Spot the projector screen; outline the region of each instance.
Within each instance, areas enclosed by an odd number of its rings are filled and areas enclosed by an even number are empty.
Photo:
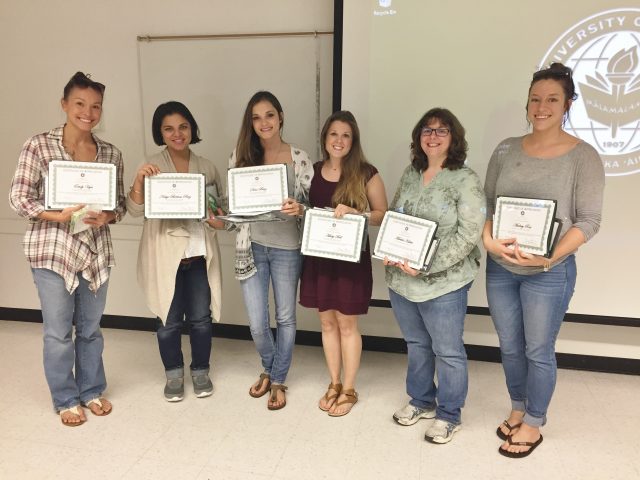
[[[390,201],[409,158],[410,131],[422,114],[432,107],[448,107],[466,127],[469,150],[467,163],[483,180],[492,151],[503,138],[527,134],[525,107],[531,75],[541,66],[557,60],[573,68],[579,98],[573,105],[566,131],[592,144],[601,155],[607,176],[601,232],[577,252],[578,281],[569,312],[577,314],[640,319],[640,210],[640,9],[608,0],[514,2],[501,0],[489,2],[460,1],[436,2],[421,0],[343,0],[342,108],[353,111],[362,131],[362,142],[368,158],[380,171]],[[469,296],[469,306],[486,307],[484,263]],[[388,300],[381,264],[374,262],[374,299]]]

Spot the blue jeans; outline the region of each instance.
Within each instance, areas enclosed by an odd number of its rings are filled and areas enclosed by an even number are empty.
[[[302,260],[299,250],[289,250],[264,246],[252,242],[252,249],[257,272],[251,277],[240,282],[250,325],[250,332],[262,361],[265,373],[269,374],[273,383],[284,383],[291,364],[296,332],[296,306],[298,283],[300,275]],[[275,341],[270,326],[269,303],[269,287],[270,279],[273,286],[277,332]]]
[[[164,325],[158,320],[159,326],[157,332],[157,336],[160,353],[165,370],[168,372],[185,368],[181,347],[181,333],[185,320],[189,327],[189,334],[192,353],[191,372],[209,369],[210,356],[212,341],[211,295],[206,270],[206,262],[203,258],[195,260],[190,263],[179,265],[176,275],[174,296]]]
[[[511,273],[491,259],[487,258],[486,285],[489,308],[499,338],[503,367],[513,410],[525,411],[524,421],[530,426],[539,427],[546,423],[546,413],[556,384],[556,369],[555,342],[574,290],[576,279],[575,257],[571,255],[560,264],[554,266],[550,271],[531,275],[519,275]]]
[[[54,407],[58,411],[78,405],[100,396],[107,387],[102,357],[104,342],[100,327],[100,322],[105,306],[108,287],[108,281],[103,284],[95,294],[89,290],[89,283],[78,272],[79,285],[71,294],[66,290],[63,278],[51,270],[40,268],[32,268],[32,273],[40,300],[43,320],[44,340],[44,368]],[[72,337],[74,323],[75,325],[75,347]]]
[[[407,394],[411,397],[410,404],[420,408],[436,408],[436,418],[444,420],[457,425],[461,423],[461,409],[464,405],[468,389],[467,357],[463,341],[464,323],[467,305],[467,296],[471,283],[459,289],[430,300],[422,302],[413,302],[389,289],[389,294],[394,314],[407,344],[408,352],[408,364],[406,382]],[[438,387],[434,382],[434,375],[437,375]]]

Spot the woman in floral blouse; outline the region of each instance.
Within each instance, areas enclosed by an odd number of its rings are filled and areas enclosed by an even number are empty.
[[[412,132],[411,165],[406,168],[391,206],[392,210],[437,222],[438,226],[436,237],[439,241],[439,246],[430,269],[426,272],[415,270],[405,262],[394,263],[385,259],[387,284],[393,310],[408,347],[408,364],[406,388],[411,401],[393,414],[394,421],[402,425],[414,425],[420,418],[435,419],[426,432],[425,439],[433,443],[447,443],[461,427],[461,412],[467,393],[467,362],[463,339],[463,332],[467,303],[467,293],[478,271],[480,254],[477,244],[481,234],[485,215],[485,198],[480,180],[474,171],[464,165],[467,149],[464,129],[456,117],[447,109],[435,108],[426,113],[418,122]],[[433,375],[437,375],[437,387]]]

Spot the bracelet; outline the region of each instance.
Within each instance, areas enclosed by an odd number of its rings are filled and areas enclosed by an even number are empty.
[[[543,270],[544,272],[548,272],[551,266],[551,261],[549,260],[545,260],[543,264]]]

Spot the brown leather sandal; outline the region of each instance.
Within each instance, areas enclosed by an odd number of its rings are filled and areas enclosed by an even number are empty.
[[[269,390],[271,386],[270,376],[266,373],[261,373],[257,385],[258,388],[254,390],[255,384],[251,386],[249,391],[249,395],[254,398],[259,398],[265,395]]]
[[[286,405],[286,395],[284,401],[281,405],[274,406],[270,404],[277,402],[277,392],[280,391],[284,392],[289,388],[284,385],[280,384],[271,384],[270,389],[271,393],[268,404],[267,408],[270,410],[278,410],[284,408]]]
[[[341,394],[346,396],[348,398],[344,400],[335,404],[336,406],[340,406],[346,404],[351,404],[351,407],[347,411],[340,413],[333,413],[329,412],[328,415],[334,417],[340,417],[345,415],[349,413],[353,407],[353,406],[358,400],[358,396],[357,392],[353,389],[348,389],[343,391],[342,389]]]
[[[343,385],[340,383],[334,384],[330,383],[325,394],[322,398],[325,400],[325,404],[333,399],[335,401],[340,394],[342,390]],[[333,403],[328,407],[323,407],[319,401],[318,407],[324,412],[328,412],[331,407]],[[329,395],[329,390],[334,390],[336,393]]]

